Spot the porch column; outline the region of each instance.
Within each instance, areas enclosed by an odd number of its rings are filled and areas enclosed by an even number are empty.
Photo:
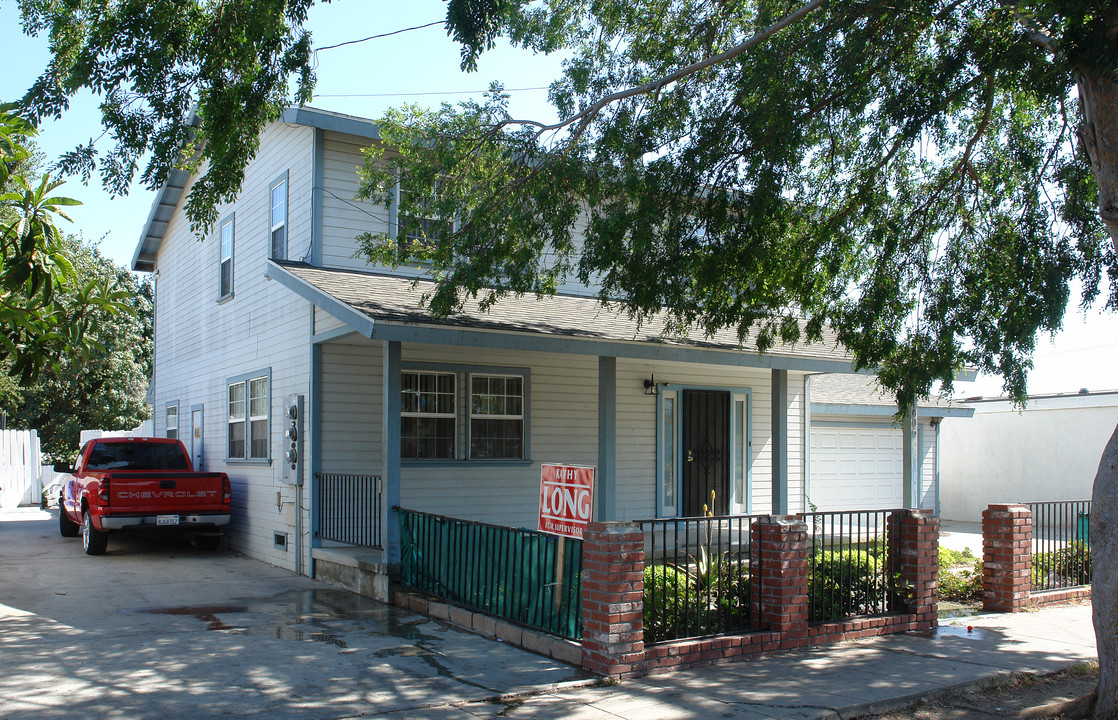
[[[401,561],[399,527],[393,508],[399,506],[401,501],[400,473],[401,441],[401,343],[397,341],[384,341],[383,380],[383,403],[382,436],[384,499],[382,514],[387,564],[396,564]]]
[[[772,515],[787,515],[789,511],[788,442],[788,370],[774,369],[771,372],[772,454],[771,466],[772,478],[771,486],[772,498]]]
[[[616,374],[616,357],[601,356],[599,360],[598,373],[599,402],[598,407],[599,442],[598,450],[597,487],[597,514],[595,519],[599,522],[613,521],[617,517],[616,498],[616,395],[617,391]]]
[[[914,403],[909,408],[904,417],[902,450],[903,464],[903,477],[902,481],[903,491],[902,503],[905,508],[918,508],[920,493],[917,486],[920,480],[921,474],[919,465],[920,461],[918,449],[918,434],[919,430],[916,404]]]

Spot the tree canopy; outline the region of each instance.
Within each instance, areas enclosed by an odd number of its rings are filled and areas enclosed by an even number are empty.
[[[33,168],[31,144],[35,132],[24,120],[0,110],[0,358],[9,373],[28,383],[35,379],[43,367],[66,357],[82,357],[92,346],[87,334],[93,309],[110,314],[119,311],[128,293],[103,278],[78,280],[56,220],[68,218],[62,208],[79,204],[75,200],[51,194],[62,184],[48,174],[37,178],[27,175]]]
[[[1107,137],[1085,114],[1084,76],[1112,84],[1118,70],[1118,3],[866,2],[694,2],[606,3],[554,0],[512,18],[507,29],[521,43],[544,51],[561,45],[575,50],[551,96],[565,121],[551,125],[511,118],[499,91],[483,103],[431,111],[409,108],[391,113],[380,125],[386,148],[371,148],[364,172],[365,196],[396,203],[392,182],[401,179],[400,215],[455,218],[456,231],[404,244],[386,234],[365,236],[365,252],[377,262],[431,262],[441,282],[430,303],[437,312],[452,312],[469,293],[492,300],[507,292],[551,292],[566,275],[602,283],[602,297],[644,317],[666,308],[680,327],[710,331],[727,326],[758,334],[762,345],[816,337],[823,324],[833,326],[860,366],[876,368],[905,405],[965,364],[1001,374],[1009,391],[1022,397],[1037,331],[1059,328],[1073,279],[1082,281],[1084,304],[1103,293],[1107,308],[1118,308],[1118,264],[1113,243],[1100,219],[1099,187],[1084,136]]]
[[[72,236],[62,239],[61,249],[74,269],[73,279],[78,286],[94,283],[112,285],[128,295],[122,302],[127,311],[99,307],[89,310],[87,337],[91,349],[82,356],[65,356],[45,367],[35,381],[15,388],[7,398],[0,395],[0,404],[7,412],[10,426],[38,430],[43,452],[50,462],[72,461],[78,449],[81,429],[131,429],[152,416],[146,397],[152,368],[153,316],[153,294],[150,279],[140,282],[128,270],[117,266],[93,247]]]

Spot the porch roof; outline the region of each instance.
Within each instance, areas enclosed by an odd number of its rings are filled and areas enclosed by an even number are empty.
[[[761,356],[752,336],[740,344],[735,330],[723,330],[711,337],[669,336],[664,333],[666,315],[660,314],[640,325],[621,310],[606,307],[593,298],[568,295],[507,297],[497,302],[489,311],[482,311],[476,301],[469,301],[462,312],[443,318],[432,317],[420,302],[421,294],[434,288],[434,282],[381,273],[316,267],[301,262],[269,261],[268,276],[345,323],[350,330],[370,338],[478,347],[559,352],[670,361],[697,362],[813,372],[852,372],[850,356],[829,331],[821,342],[773,347]]]

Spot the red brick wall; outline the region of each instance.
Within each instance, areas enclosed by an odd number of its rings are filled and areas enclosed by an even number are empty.
[[[586,527],[583,542],[582,606],[583,630],[583,667],[597,674],[618,678],[639,676],[645,673],[645,651],[643,637],[644,543],[643,533],[637,525],[613,522],[607,523],[593,522]]]
[[[983,511],[983,608],[988,611],[1015,612],[1024,609],[1029,602],[1031,575],[1032,516],[1027,506],[1016,504],[993,504]]]
[[[891,544],[888,553],[893,568],[901,574],[906,589],[899,612],[887,616],[858,618],[830,623],[808,624],[808,541],[806,524],[796,516],[770,516],[758,519],[751,527],[751,576],[754,631],[740,634],[663,643],[645,649],[643,639],[643,537],[638,526],[619,523],[592,523],[585,532],[583,550],[583,667],[593,672],[618,678],[714,663],[761,654],[780,652],[845,640],[935,627],[938,592],[938,520],[926,511],[903,511],[890,516]]]

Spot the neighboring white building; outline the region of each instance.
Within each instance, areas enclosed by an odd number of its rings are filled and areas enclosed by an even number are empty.
[[[809,377],[807,387],[810,400],[809,447],[809,471],[806,489],[808,503],[822,511],[904,508],[904,424],[895,420],[898,409],[894,398],[881,390],[876,377],[845,374],[823,374]],[[940,429],[943,418],[969,418],[974,410],[936,398],[920,403],[917,410],[916,458],[914,462],[914,506],[939,512],[938,480],[941,454]],[[970,423],[954,421],[946,424],[966,431]]]
[[[384,523],[393,506],[515,526],[536,527],[541,461],[593,465],[598,469],[597,518],[628,520],[698,514],[713,488],[719,512],[797,511],[803,509],[806,457],[805,379],[810,373],[850,371],[849,357],[833,341],[773,348],[763,356],[730,331],[714,337],[665,338],[657,321],[640,326],[594,301],[594,287],[567,286],[558,297],[504,299],[486,314],[474,306],[453,317],[433,320],[420,305],[422,268],[375,268],[354,257],[358,233],[395,230],[394,211],[355,199],[362,147],[378,141],[377,126],[363,119],[304,108],[290,111],[266,128],[237,200],[220,208],[217,228],[199,241],[181,209],[192,178],[179,172],[160,190],[134,256],[133,270],[154,272],[156,284],[154,401],[157,433],[181,437],[201,467],[228,472],[234,484],[234,519],[227,534],[233,548],[304,574],[311,571],[311,547],[333,545],[322,537],[332,510],[378,515],[387,529],[388,561],[396,560],[395,522]],[[323,473],[383,477],[379,507],[323,494]],[[286,414],[292,405],[303,410],[293,424]]]
[[[1007,398],[969,399],[963,401],[976,410],[970,423],[944,427],[941,439],[944,457],[941,463],[942,515],[945,519],[976,522],[981,521],[981,512],[991,503],[1089,500],[1092,495],[1092,486],[1104,448],[1118,424],[1118,390],[1029,396],[1024,409],[1018,408]]]

